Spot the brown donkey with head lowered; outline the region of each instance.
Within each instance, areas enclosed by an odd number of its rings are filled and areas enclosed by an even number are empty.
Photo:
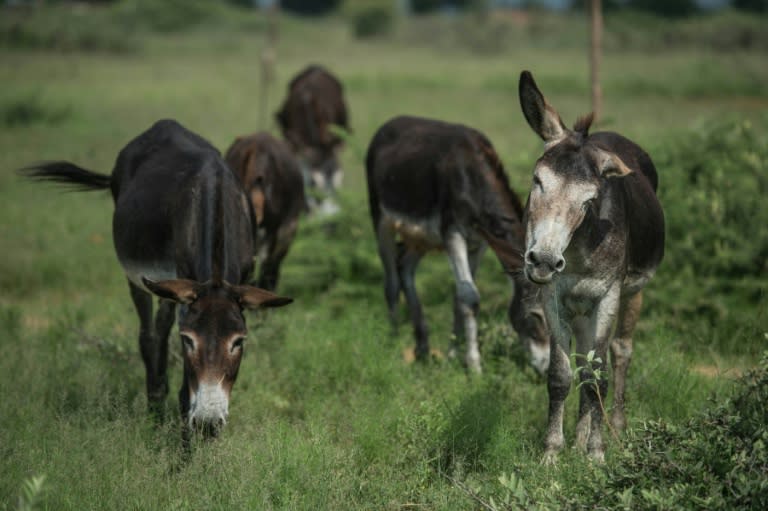
[[[478,373],[481,369],[476,317],[480,297],[474,281],[475,273],[488,240],[495,249],[506,248],[505,266],[512,271],[521,268],[523,245],[522,206],[509,185],[501,163],[490,141],[481,132],[462,125],[415,117],[400,116],[388,121],[378,130],[370,144],[366,160],[370,210],[385,275],[385,293],[391,321],[396,324],[398,299],[401,290],[405,293],[416,340],[415,356],[422,360],[429,356],[428,331],[415,286],[414,275],[418,262],[428,250],[446,250],[456,281],[453,330],[456,338],[465,338],[467,345],[465,361],[468,368]],[[537,297],[528,288],[535,287],[518,271],[512,274],[515,290],[508,314],[536,368],[544,370],[548,360],[546,329]]]
[[[190,430],[199,430],[206,436],[216,436],[227,419],[230,392],[237,376],[247,332],[243,310],[286,305],[292,301],[248,284],[253,270],[253,215],[248,199],[237,177],[225,163],[217,150],[205,140],[171,120],[161,120],[130,142],[120,153],[110,176],[88,171],[68,162],[51,162],[23,169],[32,178],[69,184],[84,190],[111,189],[115,205],[113,220],[113,239],[117,257],[124,270],[140,323],[139,344],[146,371],[147,394],[151,412],[161,412],[168,392],[167,367],[168,337],[179,305],[178,323],[184,362],[184,374],[179,400],[187,438]],[[153,294],[160,298],[157,314],[153,319]]]
[[[625,378],[632,352],[632,335],[640,312],[643,288],[654,274],[663,257],[665,232],[663,211],[656,195],[657,179],[656,169],[647,153],[627,138],[612,132],[589,133],[592,116],[579,119],[572,130],[566,128],[557,112],[548,104],[528,71],[521,73],[519,88],[521,106],[528,124],[545,142],[544,154],[536,161],[525,216],[526,241],[524,271],[528,279],[539,286],[546,319],[551,335],[551,352],[548,376],[549,422],[545,442],[545,461],[554,462],[564,443],[563,428],[564,403],[571,386],[572,370],[569,358],[572,335],[576,342],[576,361],[581,379],[579,415],[575,442],[597,461],[605,457],[601,430],[607,382],[603,371],[609,344],[611,348],[615,387],[611,422],[617,430],[625,426],[624,403]],[[617,327],[611,340],[614,322]]]
[[[342,84],[339,79],[322,66],[316,65],[309,65],[294,77],[289,84],[287,95],[280,109],[276,114],[276,119],[284,136],[298,160],[304,177],[309,199],[309,205],[314,210],[318,209],[327,213],[334,213],[337,208],[333,198],[341,184],[343,173],[339,164],[338,153],[343,144],[342,139],[332,131],[332,125],[350,131],[348,112]]]
[[[277,288],[281,264],[288,251],[297,231],[299,215],[307,209],[302,175],[297,162],[285,143],[264,132],[261,132],[237,138],[226,152],[225,160],[239,177],[251,202],[254,211],[255,221],[254,246],[256,258],[259,264],[259,277],[257,283],[258,287],[273,291]]]

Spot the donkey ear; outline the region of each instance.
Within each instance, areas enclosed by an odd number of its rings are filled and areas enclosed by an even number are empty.
[[[142,280],[147,289],[157,296],[164,299],[170,300],[182,304],[188,304],[195,301],[198,293],[199,285],[196,281],[186,279],[182,279],[159,281],[154,281],[142,276]]]
[[[621,159],[621,158],[614,153],[597,148],[595,152],[598,171],[602,177],[624,177],[634,172]]]
[[[248,309],[256,309],[266,307],[280,307],[292,303],[294,299],[287,297],[283,297],[257,287],[248,285],[240,285],[232,287],[237,296],[242,307]]]
[[[519,97],[522,110],[525,117],[528,123],[535,132],[547,143],[558,141],[566,136],[568,131],[556,110],[547,103],[543,95],[536,85],[532,75],[529,71],[523,71],[520,76],[519,85]]]

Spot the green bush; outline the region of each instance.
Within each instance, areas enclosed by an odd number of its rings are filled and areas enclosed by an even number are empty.
[[[768,119],[764,119],[764,126],[755,126],[749,121],[731,121],[709,126],[668,148],[655,158],[660,175],[660,194],[667,212],[669,247],[665,263],[680,269],[689,268],[698,276],[738,278],[747,276],[758,277],[768,272],[768,210],[765,206],[765,198],[768,193]]]
[[[765,21],[763,17],[733,10],[720,11],[716,14],[691,16],[673,20],[641,11],[627,10],[617,10],[606,15],[605,24],[604,46],[607,51],[622,51],[630,49],[655,50],[669,50],[673,48],[711,49],[718,51],[761,50],[768,49],[768,33],[765,29]]]
[[[228,7],[224,3],[211,0],[122,0],[115,10],[115,18],[119,24],[132,29],[142,28],[157,32],[180,32],[221,18]]]
[[[628,431],[624,449],[617,454],[617,460],[606,467],[604,484],[594,496],[606,509],[696,509],[719,510],[742,509],[768,509],[768,386],[768,352],[765,352],[757,369],[742,378],[734,395],[710,410],[679,425],[658,421],[648,422],[641,427]]]
[[[141,49],[140,37],[155,33],[177,33],[194,29],[200,26],[223,26],[229,29],[250,31],[263,29],[263,18],[251,11],[245,17],[243,9],[228,3],[211,0],[123,0],[105,5],[96,5],[66,2],[39,7],[28,7],[0,8],[0,46],[20,48],[118,53],[135,53]]]
[[[348,12],[352,27],[353,34],[358,38],[366,38],[384,35],[388,33],[392,30],[394,19],[394,15],[392,3],[386,0],[365,0],[363,1],[357,1],[349,4]]]
[[[96,7],[79,4],[75,6],[69,5],[54,5],[43,8],[0,8],[0,46],[15,48],[41,49],[63,51],[91,51],[115,53],[134,53],[140,46],[137,38],[128,28],[115,23],[111,16],[112,10],[107,7]]]
[[[70,116],[72,111],[67,107],[53,106],[43,101],[39,93],[33,92],[29,92],[22,95],[6,97],[0,97],[0,124],[4,125],[10,128],[27,125],[35,123],[54,124],[61,122]]]
[[[653,283],[648,306],[651,313],[663,315],[667,324],[681,333],[681,342],[690,343],[682,348],[701,350],[704,344],[729,353],[753,356],[760,353],[760,346],[738,340],[768,330],[768,227],[768,210],[765,206],[765,197],[768,192],[768,116],[755,123],[743,120],[728,120],[709,125],[697,132],[650,150],[659,173],[659,196],[665,211],[667,236],[665,258]]]

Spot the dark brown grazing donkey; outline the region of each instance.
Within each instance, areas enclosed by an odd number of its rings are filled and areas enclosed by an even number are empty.
[[[276,289],[281,264],[288,251],[296,233],[300,214],[307,209],[301,172],[295,159],[285,144],[267,133],[263,132],[237,138],[227,151],[225,160],[239,177],[250,199],[255,214],[255,253],[259,266],[258,287],[272,291]]]
[[[656,196],[657,174],[650,157],[637,145],[619,134],[610,132],[588,133],[593,116],[579,119],[572,130],[566,128],[557,112],[547,103],[529,72],[525,71],[520,76],[519,91],[522,110],[529,125],[545,141],[545,151],[536,163],[526,213],[525,273],[529,280],[539,285],[547,323],[551,333],[551,353],[548,377],[549,423],[545,443],[545,462],[554,462],[564,443],[563,430],[564,403],[571,385],[572,371],[569,357],[572,334],[576,340],[576,360],[581,380],[579,415],[576,431],[576,443],[594,459],[603,460],[604,450],[601,428],[607,381],[603,375],[609,341],[611,345],[614,379],[614,404],[611,421],[616,430],[625,426],[624,403],[625,379],[632,352],[632,335],[640,312],[643,288],[654,274],[663,257],[665,232],[663,211]],[[614,321],[617,325],[613,342],[611,338]],[[592,350],[595,357],[589,362],[588,355]]]
[[[310,208],[327,213],[334,213],[338,208],[332,198],[341,183],[343,173],[339,166],[337,154],[342,145],[342,139],[333,133],[330,125],[335,125],[349,131],[348,114],[341,82],[326,69],[318,65],[310,65],[293,78],[289,85],[287,96],[280,110],[275,115],[285,138],[298,158],[304,176]]]
[[[22,170],[28,177],[73,185],[82,190],[111,189],[115,205],[113,220],[113,239],[118,259],[128,279],[130,293],[140,320],[139,343],[146,370],[148,399],[151,412],[161,413],[168,392],[167,367],[168,337],[174,321],[176,304],[180,304],[179,327],[184,364],[184,374],[179,401],[187,439],[190,430],[201,430],[205,436],[216,436],[227,419],[230,392],[238,373],[246,332],[244,309],[283,306],[293,301],[247,284],[253,271],[253,231],[251,207],[239,181],[212,145],[173,120],[161,120],[130,142],[119,154],[111,176],[95,173],[64,161],[41,164]],[[152,294],[161,298],[157,315],[153,320]]]
[[[480,372],[481,367],[475,316],[479,305],[479,296],[474,277],[488,238],[511,253],[523,254],[522,206],[510,187],[501,163],[489,140],[481,133],[469,127],[422,118],[401,116],[392,119],[379,128],[369,146],[366,163],[370,210],[385,275],[385,294],[392,323],[396,325],[399,292],[404,290],[416,338],[415,357],[423,360],[429,356],[428,331],[414,283],[414,272],[421,257],[430,249],[446,250],[457,282],[454,303],[454,332],[457,339],[463,337],[467,341],[466,364],[471,371]],[[539,364],[546,364],[536,355],[548,347],[543,315],[534,294],[522,291],[531,286],[519,271],[514,275],[515,295],[510,308],[510,317],[521,338]],[[523,260],[506,257],[506,268],[520,268]]]

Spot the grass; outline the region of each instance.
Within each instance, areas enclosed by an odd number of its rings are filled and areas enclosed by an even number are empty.
[[[260,18],[240,12],[237,30],[200,26],[168,35],[142,32],[140,51],[115,54],[74,49],[66,53],[7,47],[0,49],[0,73],[4,78],[0,109],[6,116],[18,104],[35,106],[31,120],[0,125],[0,290],[0,509],[30,507],[51,509],[477,509],[470,491],[485,499],[510,491],[507,508],[546,506],[556,494],[573,503],[601,473],[580,454],[566,450],[559,468],[539,466],[546,415],[546,387],[521,361],[505,315],[510,289],[490,254],[478,272],[485,375],[470,380],[453,360],[412,367],[401,355],[413,343],[406,323],[393,337],[386,322],[380,267],[367,213],[362,155],[376,127],[396,114],[408,113],[467,123],[487,133],[502,157],[514,188],[524,197],[540,144],[524,122],[517,103],[516,78],[521,69],[532,69],[544,92],[569,124],[588,109],[586,56],[581,41],[553,46],[534,34],[494,52],[479,53],[419,42],[404,35],[368,42],[355,41],[342,20],[282,20],[276,82],[269,93],[270,110],[276,110],[290,77],[309,62],[320,62],[337,72],[346,87],[354,133],[343,156],[346,176],[341,198],[345,210],[331,223],[305,218],[284,267],[281,293],[297,298],[293,305],[250,320],[249,342],[231,405],[231,422],[218,442],[196,446],[192,458],[183,464],[175,421],[155,429],[146,416],[142,366],[136,345],[137,321],[111,245],[111,201],[107,194],[75,194],[21,181],[12,170],[38,160],[69,159],[94,170],[108,173],[121,146],[160,117],[173,117],[224,149],[239,134],[276,126],[258,126]],[[754,275],[718,277],[723,267],[743,268],[745,246],[697,276],[683,233],[702,243],[710,239],[692,212],[701,206],[683,180],[692,167],[686,165],[698,137],[709,145],[721,172],[736,172],[726,162],[755,163],[756,175],[764,175],[768,72],[762,52],[712,52],[683,48],[661,53],[633,50],[608,52],[604,62],[606,128],[619,130],[643,145],[658,162],[668,220],[676,237],[667,242],[668,260],[648,289],[628,385],[628,414],[631,428],[656,419],[681,423],[709,406],[708,398],[730,393],[729,371],[755,365],[767,328],[764,268]],[[444,351],[449,347],[452,277],[444,256],[425,258],[417,277],[435,348]],[[729,135],[729,145],[716,145],[718,132],[751,123],[748,135]],[[575,391],[568,400],[567,437],[572,440],[576,404]],[[621,457],[622,442],[609,444],[608,469]],[[171,357],[171,389],[179,388],[181,368]],[[580,33],[580,24],[560,20],[564,33]],[[717,368],[715,378],[692,369],[704,366]],[[735,230],[743,240],[761,238]]]

